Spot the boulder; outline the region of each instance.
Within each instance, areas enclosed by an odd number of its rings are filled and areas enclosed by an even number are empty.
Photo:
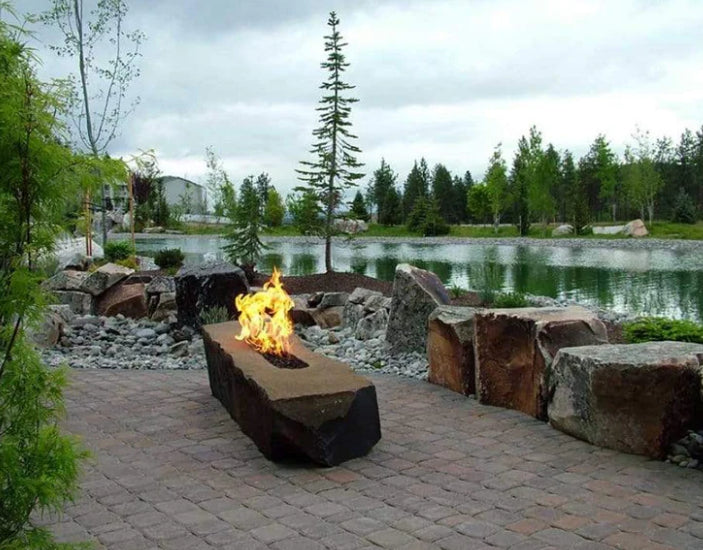
[[[321,309],[327,309],[325,308],[344,306],[348,299],[349,294],[345,292],[326,292],[319,303],[318,307]]]
[[[93,296],[87,293],[79,291],[68,290],[66,291],[54,291],[53,294],[59,304],[63,304],[68,305],[73,313],[79,315],[91,314],[93,307]]]
[[[161,226],[152,226],[154,227],[150,227],[144,228],[143,232],[149,234],[156,233],[163,233],[165,232],[165,228]]]
[[[61,239],[57,241],[52,254],[58,263],[58,269],[62,270],[70,266],[85,266],[87,260],[85,255],[86,243],[85,238],[82,237],[78,238],[69,238]],[[100,258],[104,257],[104,252],[101,246],[92,240],[92,258]]]
[[[344,308],[340,306],[330,307],[323,309],[316,309],[311,312],[312,317],[317,325],[321,328],[333,328],[341,325],[342,321]]]
[[[424,352],[426,348],[427,338],[427,325],[428,317],[437,306],[449,304],[450,300],[442,281],[433,273],[407,264],[399,264],[396,268],[392,294],[392,299],[386,335],[386,339],[389,343],[393,352],[417,351]]]
[[[175,278],[176,296],[179,324],[197,328],[201,326],[200,314],[202,310],[212,307],[226,307],[229,317],[237,317],[238,313],[235,306],[235,296],[249,293],[249,285],[243,270],[227,262],[212,262],[199,265],[185,266],[180,269]]]
[[[382,296],[382,293],[365,288],[361,287],[357,287],[349,296],[348,301],[353,304],[363,304],[369,297],[376,296]]]
[[[465,395],[475,394],[475,367],[473,343],[474,339],[474,316],[477,310],[475,308],[454,306],[440,306],[431,313],[428,322],[428,332],[427,355],[429,366],[428,381]]]
[[[390,309],[391,299],[386,297],[382,295],[374,295],[366,299],[363,305],[364,312],[375,312],[381,309]]]
[[[593,226],[592,229],[593,234],[614,235],[622,234],[625,230],[625,226]]]
[[[294,307],[289,312],[289,317],[294,324],[301,324],[304,326],[311,326],[315,324],[315,320],[313,317],[314,308],[308,306],[309,302],[309,298],[307,294],[303,295],[292,295],[291,297],[294,303]]]
[[[64,324],[70,324],[75,318],[75,314],[68,305],[62,304],[53,304],[47,306],[47,309],[57,314],[63,320]]]
[[[484,310],[476,313],[474,318],[475,334],[474,341],[477,397],[480,403],[518,410],[542,420],[546,420],[548,396],[547,382],[552,361],[558,350],[565,347],[607,344],[606,328],[593,312],[581,307],[575,306],[564,308],[525,308]]]
[[[43,282],[42,286],[49,291],[62,290],[80,290],[84,281],[89,275],[87,272],[75,270],[63,270]]]
[[[126,317],[136,319],[147,317],[148,313],[147,303],[144,284],[134,283],[136,284],[119,284],[111,287],[97,299],[96,306],[96,310],[97,314],[107,316],[114,316],[121,314]]]
[[[368,224],[362,220],[346,219],[338,219],[333,219],[333,227],[334,231],[349,234],[355,234],[360,232],[364,232],[368,230]]]
[[[173,277],[159,275],[151,279],[146,286],[146,290],[147,294],[151,294],[170,293],[175,292],[175,282]]]
[[[570,235],[574,234],[574,229],[572,225],[568,224],[563,224],[558,226],[552,230],[552,236],[556,237]]]
[[[99,296],[108,289],[132,274],[135,270],[112,263],[107,263],[88,275],[82,283],[81,290],[89,293],[94,296]]]
[[[623,231],[626,235],[631,237],[638,238],[647,236],[649,233],[644,223],[641,219],[636,219],[626,224]]]
[[[348,301],[345,305],[343,309],[343,313],[342,317],[344,326],[347,327],[355,328],[364,315],[364,308],[362,304],[358,304]]]
[[[664,458],[670,445],[676,441],[698,422],[701,409],[701,365],[703,361],[703,345],[679,342],[651,342],[640,344],[573,347],[562,349],[555,358],[550,379],[550,388],[553,395],[548,411],[550,424],[564,432],[599,446],[656,458]]]
[[[150,315],[150,318],[155,321],[163,321],[168,319],[172,315],[177,315],[176,292],[163,292],[160,294],[154,296],[158,296],[158,301],[154,309]]]
[[[388,313],[386,309],[380,309],[359,320],[354,331],[355,338],[361,340],[368,340],[374,337],[374,334],[380,330],[384,330],[386,327],[388,319]]]
[[[244,342],[234,339],[241,329],[237,322],[203,326],[203,334],[211,391],[264,455],[271,460],[285,460],[302,457],[323,465],[330,466],[367,454],[381,437],[380,424],[375,388],[371,382],[355,373],[345,364],[309,351],[295,335],[291,339],[291,354],[308,365],[301,368],[278,368]]]
[[[39,347],[48,348],[57,345],[60,340],[63,333],[63,329],[67,322],[61,314],[54,310],[47,308],[42,315],[41,321],[35,326],[29,328],[28,333],[31,340]]]

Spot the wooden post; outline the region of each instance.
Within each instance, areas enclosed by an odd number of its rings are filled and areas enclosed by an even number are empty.
[[[134,205],[133,187],[134,183],[134,174],[130,172],[130,175],[128,181],[129,208],[130,216],[130,226],[133,252],[136,256],[135,226]]]

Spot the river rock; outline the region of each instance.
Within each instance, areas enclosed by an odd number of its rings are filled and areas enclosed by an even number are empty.
[[[171,316],[177,314],[176,292],[163,292],[160,294],[153,297],[158,296],[157,304],[150,316],[151,319],[155,321],[162,321],[166,320]]]
[[[477,310],[475,308],[454,306],[440,306],[430,314],[428,325],[428,332],[427,355],[429,364],[428,381],[465,395],[475,394],[475,365],[473,344],[474,338],[474,316]]]
[[[364,304],[369,297],[376,296],[382,296],[382,293],[365,288],[361,287],[357,287],[349,296],[348,301],[353,304]]]
[[[345,327],[349,327],[353,330],[355,329],[359,321],[363,318],[364,314],[364,308],[362,304],[353,303],[349,300],[345,305],[343,311],[343,324]]]
[[[115,316],[119,314],[129,318],[138,319],[148,316],[147,304],[145,290],[145,285],[140,283],[133,284],[119,284],[110,288],[97,299],[96,306],[96,310],[98,314],[106,316]]]
[[[294,303],[294,307],[289,312],[289,317],[294,324],[300,324],[304,326],[310,326],[315,325],[315,320],[313,317],[314,307],[309,307],[309,295],[304,294],[302,295],[296,295],[290,296]]]
[[[133,273],[135,270],[112,263],[107,263],[88,275],[83,282],[80,289],[94,296],[98,296],[102,294],[107,290]]]
[[[325,308],[344,306],[347,301],[349,294],[345,292],[326,292],[322,298],[318,305],[319,309],[327,309]]]
[[[557,237],[571,235],[574,233],[574,229],[572,225],[568,224],[563,224],[558,226],[552,230],[552,236]]]
[[[202,324],[200,315],[204,309],[214,307],[223,307],[227,309],[229,317],[236,318],[238,314],[235,305],[235,296],[249,293],[249,285],[243,270],[227,262],[215,262],[192,266],[185,266],[181,268],[175,278],[176,298],[178,313],[178,320],[180,324],[199,328]]]
[[[84,315],[92,312],[93,304],[93,297],[87,293],[79,291],[54,291],[53,295],[60,304],[68,305],[73,313],[79,315]]]
[[[636,238],[644,237],[648,235],[649,233],[644,223],[640,218],[635,220],[631,221],[625,225],[623,231],[625,235]]]
[[[175,282],[173,277],[159,275],[151,279],[146,286],[146,290],[147,294],[175,293]]]
[[[64,270],[55,274],[55,275],[43,282],[42,286],[49,291],[64,290],[69,290],[80,291],[84,281],[89,275],[87,272],[75,270]]]
[[[426,348],[427,338],[427,325],[428,317],[437,306],[449,304],[450,300],[442,281],[433,273],[407,264],[399,264],[396,268],[392,294],[392,299],[386,337],[393,352],[417,351],[424,352]]]
[[[639,344],[573,347],[562,349],[555,358],[550,379],[550,387],[553,397],[549,406],[549,421],[555,428],[597,445],[626,452],[660,458],[665,456],[670,445],[686,432],[696,420],[701,406],[701,364],[703,360],[703,345],[679,342],[652,342]]]
[[[608,343],[606,328],[593,312],[582,307],[574,306],[565,308],[525,308],[484,310],[476,313],[474,318],[475,328],[476,394],[480,403],[518,410],[539,419],[546,420],[548,396],[547,382],[552,361],[559,348]]]

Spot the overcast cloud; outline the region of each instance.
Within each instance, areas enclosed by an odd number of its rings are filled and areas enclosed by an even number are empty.
[[[125,123],[110,153],[125,156],[140,150],[155,149],[163,172],[202,181],[205,172],[204,149],[211,144],[236,182],[246,175],[268,171],[277,187],[287,193],[296,183],[294,168],[308,156],[320,83],[326,76],[319,66],[324,57],[323,42],[329,9],[337,9],[350,67],[345,76],[360,101],[353,109],[352,120],[369,176],[384,156],[403,181],[414,160],[424,156],[430,165],[440,162],[459,175],[469,168],[476,179],[481,177],[495,144],[502,142],[509,162],[518,139],[535,123],[546,141],[581,156],[599,132],[604,133],[619,153],[638,124],[656,136],[667,135],[677,140],[684,128],[699,129],[703,123],[703,4],[700,0],[660,1],[624,1],[507,0],[380,2],[344,0],[340,2],[232,0],[132,0],[128,24],[146,32],[140,79],[131,87],[131,95],[141,97],[141,103]],[[60,76],[73,66],[55,58],[44,46],[57,35],[38,28],[44,76]],[[18,11],[37,11],[49,3],[37,0],[16,1]]]

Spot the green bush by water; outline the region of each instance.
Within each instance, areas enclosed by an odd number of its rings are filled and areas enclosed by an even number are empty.
[[[625,323],[623,327],[624,337],[628,343],[636,343],[656,341],[673,341],[690,342],[703,344],[703,326],[691,321],[652,317],[648,317],[639,319],[633,322]]]
[[[182,266],[185,258],[183,252],[178,248],[170,248],[168,249],[163,249],[157,252],[154,257],[154,261],[159,268],[168,270],[169,269],[176,269]]]
[[[523,294],[516,292],[510,292],[508,293],[500,293],[495,295],[492,306],[496,308],[520,308],[529,306],[526,298]]]
[[[133,251],[131,242],[127,240],[122,240],[120,241],[110,241],[105,244],[104,251],[105,259],[111,262],[116,262],[120,260],[125,260],[132,256]]]

